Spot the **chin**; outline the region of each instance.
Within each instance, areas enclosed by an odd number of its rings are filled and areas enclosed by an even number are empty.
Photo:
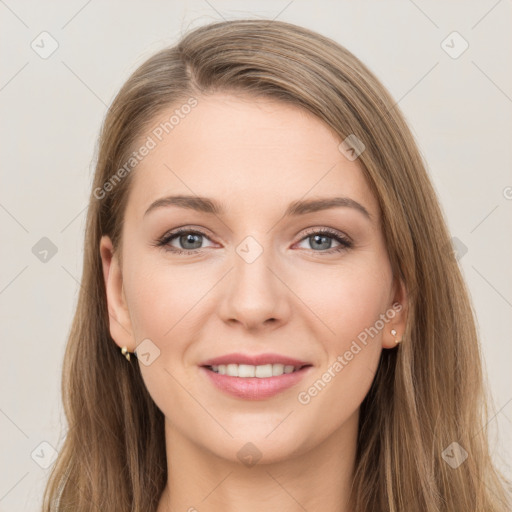
[[[290,427],[281,431],[282,425],[275,428],[267,423],[263,426],[247,425],[240,429],[226,428],[233,437],[229,437],[222,432],[215,438],[209,436],[203,440],[203,446],[218,457],[224,459],[250,467],[256,464],[270,464],[285,461],[309,450],[314,442],[310,432],[293,431]]]

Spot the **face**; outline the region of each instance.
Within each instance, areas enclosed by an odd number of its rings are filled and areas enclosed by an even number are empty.
[[[252,442],[268,463],[310,450],[357,418],[360,406],[371,385],[382,350],[394,347],[405,326],[404,290],[394,282],[381,228],[378,204],[366,182],[357,160],[348,160],[338,147],[342,141],[321,121],[302,109],[275,101],[216,93],[199,101],[161,141],[150,133],[142,135],[141,142],[151,135],[157,144],[135,168],[122,231],[122,268],[107,236],[100,241],[112,336],[117,344],[137,351],[141,372],[149,393],[164,414],[167,428],[205,451],[235,461],[245,443]],[[203,365],[211,359],[237,353],[225,376]],[[314,208],[313,200],[343,198],[328,208]],[[174,107],[155,120],[154,127],[171,116]],[[292,358],[293,373],[284,373],[285,358]],[[192,201],[162,200],[171,196],[190,196]],[[256,372],[255,377],[232,376],[232,372]],[[270,359],[250,359],[268,353]],[[401,311],[392,305],[398,301],[404,306]],[[238,362],[263,364],[236,366]]]

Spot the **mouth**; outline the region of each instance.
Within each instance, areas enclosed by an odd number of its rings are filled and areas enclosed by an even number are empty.
[[[297,372],[313,365],[305,364],[296,366],[290,365],[286,365],[279,363],[272,364],[257,365],[241,364],[206,365],[202,367],[217,374],[224,375],[231,377],[248,378],[259,378],[259,379],[282,376],[284,374],[288,374]]]
[[[287,365],[280,363],[256,365],[230,363],[217,365],[200,365],[201,372],[212,386],[222,393],[238,399],[253,401],[269,399],[298,385],[313,369],[313,364],[304,364],[299,366]]]

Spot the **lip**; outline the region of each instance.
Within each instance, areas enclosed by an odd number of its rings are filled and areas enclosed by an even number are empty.
[[[280,376],[264,378],[251,377],[245,378],[228,376],[219,374],[203,366],[199,370],[205,374],[216,387],[222,391],[232,396],[246,400],[263,400],[274,396],[288,389],[296,384],[306,376],[314,366],[307,366],[288,374],[283,374]]]
[[[291,365],[295,367],[307,366],[312,364],[305,361],[301,361],[290,357],[272,353],[267,353],[255,355],[236,353],[232,353],[207,360],[199,364],[202,366],[213,366],[229,364],[246,364],[255,366],[269,364],[276,364]]]
[[[235,397],[247,400],[263,400],[274,396],[295,385],[311,371],[313,367],[311,363],[275,353],[254,354],[232,353],[203,361],[200,365],[200,369],[218,389],[225,393]],[[213,372],[209,367],[228,364],[244,364],[256,366],[268,364],[280,364],[292,366],[299,369],[291,373],[273,377],[260,378],[256,377],[234,377]]]

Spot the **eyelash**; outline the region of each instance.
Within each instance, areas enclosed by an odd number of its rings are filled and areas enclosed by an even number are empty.
[[[208,235],[202,231],[185,228],[183,228],[167,233],[157,240],[153,245],[157,247],[160,247],[166,251],[177,254],[193,255],[201,252],[204,248],[189,250],[184,250],[173,247],[169,247],[168,244],[176,237],[183,234],[191,234],[203,236],[209,239]],[[340,243],[340,246],[335,248],[324,251],[312,251],[321,254],[330,254],[337,253],[352,247],[353,243],[347,238],[343,236],[337,231],[326,228],[321,229],[314,229],[306,233],[305,235],[299,242],[314,235],[326,235]]]

